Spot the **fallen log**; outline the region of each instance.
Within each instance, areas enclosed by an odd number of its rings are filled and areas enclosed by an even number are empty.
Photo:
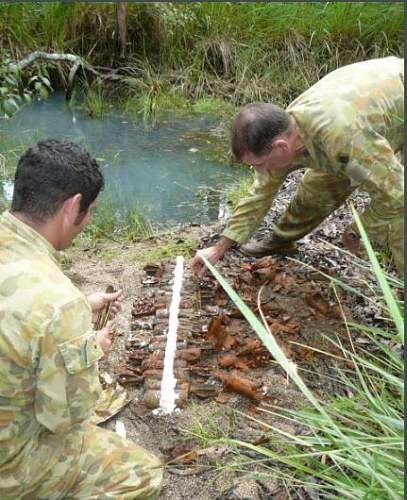
[[[77,55],[68,53],[49,53],[42,51],[34,51],[19,61],[11,64],[11,66],[20,72],[35,62],[39,60],[54,62],[64,62],[73,63],[69,72],[66,93],[66,98],[68,101],[72,93],[74,81],[79,68],[103,79],[119,81],[123,79],[123,76],[117,74],[117,70],[111,68],[95,67],[86,62],[84,59]]]

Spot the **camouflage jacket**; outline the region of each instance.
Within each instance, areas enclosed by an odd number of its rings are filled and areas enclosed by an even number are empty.
[[[402,204],[404,194],[403,187],[393,179],[392,170],[400,169],[400,165],[394,153],[402,148],[404,141],[404,60],[394,57],[387,57],[353,64],[337,69],[323,78],[293,101],[286,110],[294,117],[298,127],[300,136],[308,152],[296,159],[291,169],[309,168],[337,176],[347,176],[353,185],[359,186],[369,192],[385,191]],[[256,173],[254,183],[248,196],[240,201],[229,220],[223,236],[242,244],[247,241],[256,229],[269,209],[274,198],[287,175],[277,174],[273,172]]]
[[[0,216],[0,483],[2,468],[5,472],[16,463],[21,467],[22,461],[30,459],[30,450],[40,444],[42,433],[65,433],[91,416],[100,391],[97,360],[103,355],[92,328],[90,305],[82,294],[63,273],[57,263],[55,250],[46,239],[7,211]],[[59,450],[45,448],[44,453],[44,464]]]

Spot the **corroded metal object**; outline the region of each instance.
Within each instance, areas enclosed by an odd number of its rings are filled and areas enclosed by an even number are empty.
[[[177,406],[182,406],[190,397],[215,398],[223,390],[257,401],[265,397],[262,375],[269,368],[272,356],[256,336],[240,312],[229,299],[217,282],[210,275],[199,281],[186,268],[179,310],[174,376],[177,380],[176,390],[178,394]],[[169,308],[171,299],[173,262],[159,265],[150,264],[145,268],[146,274],[142,281],[143,286],[140,297],[134,300],[132,314],[132,333],[126,343],[128,372],[122,371],[122,376],[143,387],[144,393],[141,399],[145,406],[152,409],[159,407],[164,355],[167,339]],[[304,307],[309,309],[309,315],[322,315],[334,317],[335,309],[325,298],[317,295],[311,282],[306,285],[290,266],[268,257],[252,263],[235,261],[230,269],[224,270],[229,281],[254,311],[259,303],[270,331],[282,345],[289,357],[297,352],[288,342],[300,340],[301,326],[296,310],[282,308],[278,297],[303,296]]]
[[[99,330],[104,329],[109,319],[110,311],[110,310],[112,302],[108,302],[99,313],[95,324],[95,330]],[[110,293],[108,294],[115,292],[114,286],[108,285],[105,291],[105,293]]]

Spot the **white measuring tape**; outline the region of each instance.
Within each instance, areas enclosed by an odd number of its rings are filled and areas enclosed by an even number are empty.
[[[164,360],[163,377],[161,383],[160,406],[157,410],[157,413],[166,414],[172,413],[175,408],[176,393],[175,391],[176,381],[173,370],[176,347],[178,323],[178,316],[181,296],[181,292],[184,268],[184,259],[181,255],[176,258],[176,266],[174,272],[174,279],[172,299],[169,311],[169,321],[166,346]]]

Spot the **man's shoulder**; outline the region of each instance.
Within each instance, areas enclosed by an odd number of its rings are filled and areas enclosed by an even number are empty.
[[[81,292],[75,287],[71,281],[53,261],[45,255],[31,259],[19,257],[7,265],[0,265],[0,294],[9,307],[13,304],[20,310],[31,308],[39,309],[48,308],[54,310],[65,306],[65,305],[82,297]]]

